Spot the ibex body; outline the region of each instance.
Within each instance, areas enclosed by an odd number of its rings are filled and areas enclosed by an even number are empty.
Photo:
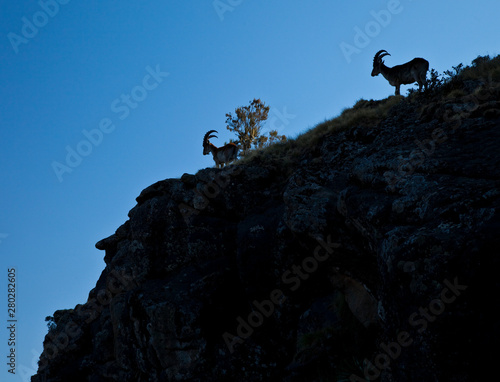
[[[203,139],[203,155],[207,155],[211,152],[217,168],[222,167],[237,159],[238,150],[238,146],[233,143],[229,143],[221,147],[218,147],[209,142],[209,138],[218,138],[214,135],[209,135],[214,132],[216,133],[218,132],[214,130],[209,130],[205,135]]]
[[[373,69],[371,75],[376,76],[381,73],[384,77],[391,85],[396,87],[395,95],[400,95],[400,85],[411,84],[415,82],[419,83],[419,91],[421,91],[424,86],[426,89],[426,75],[429,68],[429,62],[422,58],[416,58],[404,64],[391,67],[387,67],[381,58],[391,54],[384,50],[380,50],[375,56],[373,62]]]

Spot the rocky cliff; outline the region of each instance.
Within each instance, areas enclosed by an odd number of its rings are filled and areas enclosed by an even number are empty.
[[[323,123],[297,139],[269,148],[224,169],[209,168],[174,179],[161,180],[142,191],[126,222],[112,235],[95,244],[104,252],[105,268],[85,304],[55,312],[33,382],[176,381],[475,381],[482,366],[477,359],[493,363],[494,355],[487,350],[499,336],[498,323],[492,318],[500,296],[497,276],[500,220],[500,87],[490,79],[459,78],[454,84],[420,95],[376,101],[361,101],[334,120]]]

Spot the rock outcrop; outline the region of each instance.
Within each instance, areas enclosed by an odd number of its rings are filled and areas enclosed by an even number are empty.
[[[500,333],[493,315],[499,300],[498,259],[500,224],[500,144],[499,87],[476,84],[462,98],[444,99],[414,97],[366,102],[362,108],[375,110],[388,101],[396,105],[375,124],[362,123],[314,138],[292,159],[286,156],[294,143],[283,144],[281,158],[265,152],[223,169],[208,169],[155,183],[140,194],[128,220],[114,234],[95,245],[104,252],[106,266],[85,304],[54,313],[54,325],[45,340],[38,373],[32,382],[177,381],[399,381],[472,381],[480,368],[479,355],[489,363],[488,350]]]

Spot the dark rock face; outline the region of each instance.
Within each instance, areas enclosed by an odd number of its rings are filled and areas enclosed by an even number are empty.
[[[284,168],[279,161],[266,162],[261,156],[251,162],[161,181],[143,190],[129,214],[130,219],[111,236],[95,244],[105,252],[106,267],[85,304],[54,314],[55,327],[47,334],[38,372],[31,381],[327,381],[472,381],[480,368],[479,357],[488,363],[494,356],[481,353],[498,338],[498,325],[493,318],[499,297],[497,270],[500,226],[500,121],[497,111],[498,90],[493,89],[489,98],[482,98],[474,109],[455,100],[453,105],[434,101],[422,108],[406,100],[399,103],[385,120],[374,127],[359,126],[325,137],[291,168]],[[461,114],[449,114],[446,110],[460,110]]]

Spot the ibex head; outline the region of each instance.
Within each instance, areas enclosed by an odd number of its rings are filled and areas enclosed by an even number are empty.
[[[217,131],[215,130],[209,130],[205,135],[203,139],[203,155],[207,155],[211,153],[210,147],[211,143],[209,141],[210,138],[217,138],[217,136],[213,135],[209,135],[214,132],[217,133]]]
[[[380,74],[381,72],[381,66],[383,62],[382,58],[388,55],[391,55],[385,50],[381,50],[376,53],[374,58],[373,61],[373,69],[371,73],[371,76],[376,76]]]

